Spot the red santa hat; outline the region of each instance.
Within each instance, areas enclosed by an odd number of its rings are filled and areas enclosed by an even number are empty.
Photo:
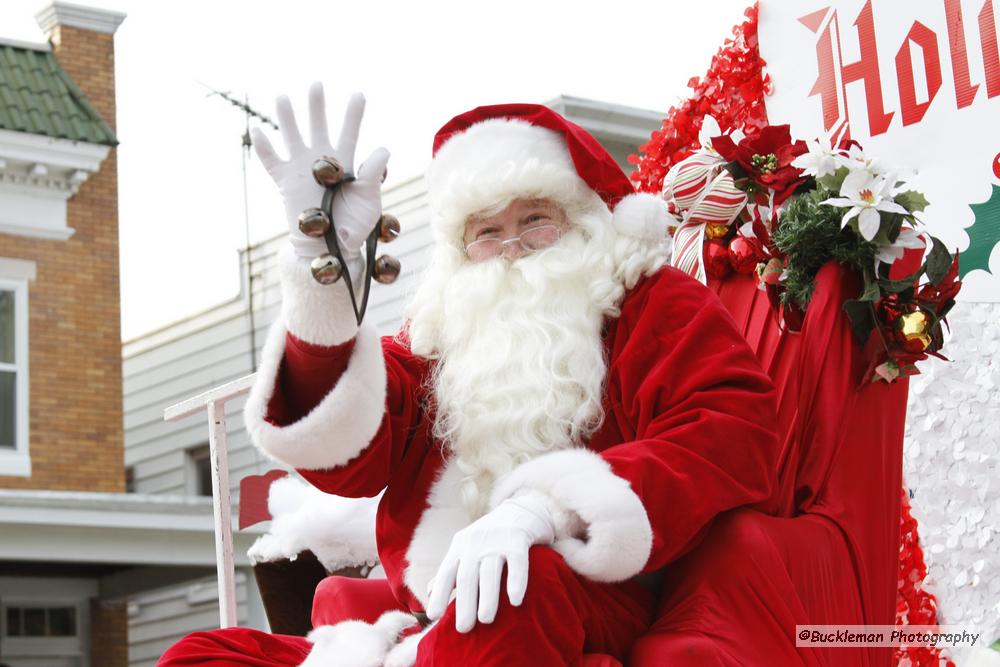
[[[657,196],[636,192],[631,182],[608,152],[585,130],[545,106],[533,104],[505,104],[479,107],[455,117],[438,131],[433,144],[434,156],[427,175],[428,194],[434,214],[433,226],[443,239],[459,244],[468,216],[520,198],[548,198],[569,210],[592,207],[600,199],[613,214],[613,223],[619,233],[652,242],[661,241],[666,235],[668,214],[665,202]]]

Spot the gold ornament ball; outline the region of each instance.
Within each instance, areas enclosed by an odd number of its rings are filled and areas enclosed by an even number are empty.
[[[901,315],[898,320],[898,324],[900,331],[904,338],[908,343],[919,343],[921,350],[926,349],[931,343],[931,336],[929,335],[930,321],[927,315],[924,311],[917,309],[912,312]]]
[[[710,240],[721,238],[727,235],[729,231],[729,226],[727,225],[716,223],[707,223],[705,229],[705,238]]]

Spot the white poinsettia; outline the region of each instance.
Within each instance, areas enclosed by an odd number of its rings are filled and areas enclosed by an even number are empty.
[[[903,228],[894,242],[878,246],[876,252],[876,269],[879,261],[886,264],[891,264],[902,258],[906,249],[917,249],[926,247],[926,243],[919,232],[910,228]]]
[[[840,165],[840,159],[844,157],[843,152],[832,147],[831,142],[827,136],[823,139],[808,140],[806,144],[809,151],[794,159],[791,163],[792,166],[803,170],[804,175],[820,178],[834,174]]]
[[[842,219],[842,227],[848,225],[853,218],[858,217],[858,230],[868,242],[875,238],[880,228],[880,211],[903,214],[908,214],[907,210],[893,200],[897,190],[895,174],[877,175],[865,169],[855,169],[846,176],[840,191],[841,197],[827,199],[823,203],[831,206],[849,208]]]
[[[878,174],[882,172],[881,165],[877,158],[870,158],[866,156],[860,146],[856,144],[852,144],[847,150],[839,152],[835,159],[838,165],[846,167],[853,172],[859,170],[865,170],[872,174]]]
[[[712,145],[712,138],[721,136],[727,134],[732,138],[734,142],[739,143],[745,136],[743,132],[738,129],[732,131],[728,133],[723,132],[717,120],[712,115],[704,115],[698,138],[702,150],[721,158]]]

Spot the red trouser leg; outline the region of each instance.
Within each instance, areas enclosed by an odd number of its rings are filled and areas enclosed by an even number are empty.
[[[292,667],[302,664],[312,647],[304,638],[284,635],[274,635],[246,628],[230,628],[208,632],[191,633],[167,650],[157,663],[157,667],[199,666],[204,667]]]
[[[385,611],[396,610],[408,611],[395,598],[386,579],[363,579],[340,576],[329,576],[318,584],[315,591],[311,618],[313,627],[336,624],[344,620],[361,620],[373,624]]]
[[[502,584],[499,610],[493,624],[477,624],[470,633],[462,634],[455,630],[455,604],[451,603],[441,620],[420,642],[416,666],[447,665],[505,666],[516,665],[582,665],[584,653],[601,653],[623,660],[633,642],[648,628],[655,600],[652,594],[636,583],[604,584],[585,579],[573,572],[558,553],[547,547],[535,547],[530,550],[528,588],[521,607],[511,607]]]

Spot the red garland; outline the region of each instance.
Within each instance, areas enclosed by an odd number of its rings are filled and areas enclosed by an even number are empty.
[[[896,626],[909,625],[938,625],[936,598],[922,587],[928,573],[919,539],[917,521],[912,517],[907,492],[903,488],[901,505],[900,546],[900,557],[898,567],[898,577]],[[939,648],[908,647],[897,647],[894,655],[897,665],[904,658],[908,658],[912,666],[943,667],[956,667],[953,662],[943,657]]]
[[[758,11],[755,5],[745,11],[746,21],[733,29],[733,37],[729,39],[713,58],[708,73],[701,79],[694,77],[687,84],[694,92],[689,98],[669,110],[660,129],[652,134],[650,140],[639,148],[641,155],[629,155],[629,162],[638,168],[630,175],[640,191],[658,192],[667,172],[672,165],[688,156],[698,144],[698,135],[704,115],[711,115],[717,120],[723,133],[740,128],[748,136],[768,125],[763,96],[771,91],[770,79],[764,71],[765,63],[759,56],[757,29]]]
[[[692,153],[698,146],[698,135],[705,115],[714,116],[723,132],[740,129],[749,137],[768,125],[763,96],[771,93],[771,83],[758,49],[758,12],[756,4],[745,11],[746,21],[733,28],[733,34],[713,58],[708,72],[702,79],[692,78],[687,85],[694,91],[690,97],[668,111],[660,130],[653,133],[647,143],[639,147],[640,155],[629,155],[629,162],[638,168],[630,176],[640,191],[659,192],[669,168]],[[907,494],[904,488],[901,509],[901,533],[896,624],[937,624],[937,605],[935,597],[923,588],[927,570],[918,536],[916,520],[911,516]],[[939,648],[898,648],[895,655],[896,661],[908,658],[912,667],[956,667],[942,656]],[[930,302],[937,301],[938,294],[920,294]]]

